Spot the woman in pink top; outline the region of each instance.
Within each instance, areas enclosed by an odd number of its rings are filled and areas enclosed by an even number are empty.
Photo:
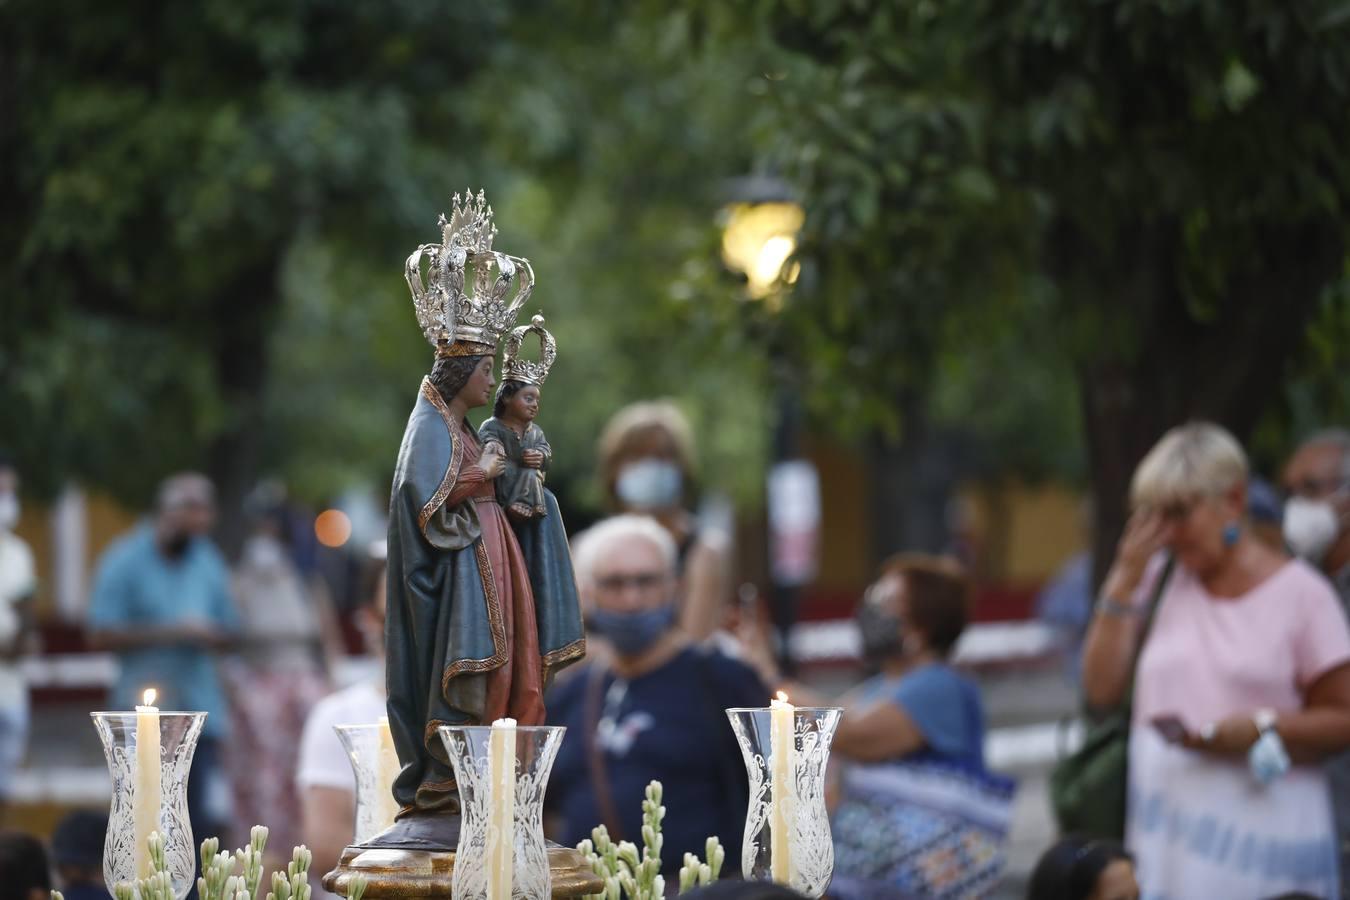
[[[1243,520],[1248,469],[1242,449],[1231,435],[1215,424],[1193,423],[1170,430],[1137,467],[1131,490],[1134,510],[1103,588],[1084,648],[1084,686],[1089,706],[1108,709],[1128,698],[1131,663],[1143,630],[1145,608],[1168,555],[1175,559],[1136,670],[1129,756],[1128,847],[1136,854],[1142,898],[1263,898],[1298,889],[1323,897],[1339,896],[1335,839],[1328,785],[1319,761],[1350,747],[1350,628],[1331,586],[1313,569],[1253,539]]]

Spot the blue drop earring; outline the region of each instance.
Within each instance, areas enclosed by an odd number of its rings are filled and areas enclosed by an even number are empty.
[[[1222,542],[1225,547],[1230,548],[1236,544],[1240,535],[1240,525],[1236,522],[1230,522],[1224,526],[1222,533]]]

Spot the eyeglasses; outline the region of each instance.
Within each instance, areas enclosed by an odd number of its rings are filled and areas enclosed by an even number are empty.
[[[648,592],[663,587],[667,581],[667,574],[663,572],[647,572],[626,575],[618,574],[598,577],[594,580],[598,589],[607,593],[619,593],[630,587],[642,592]]]

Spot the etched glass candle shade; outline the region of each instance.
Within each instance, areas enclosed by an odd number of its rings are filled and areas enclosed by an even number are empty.
[[[822,897],[831,880],[834,863],[833,847],[824,794],[826,769],[831,742],[842,711],[838,708],[795,707],[791,712],[791,752],[780,758],[773,739],[772,712],[769,708],[736,708],[726,710],[742,752],[749,779],[749,800],[742,845],[742,872],[745,879],[783,883],[810,897]]]
[[[392,796],[393,781],[400,768],[386,724],[372,724],[338,725],[334,728],[348,756],[355,777],[356,791],[353,845],[361,845],[393,824],[398,807]]]
[[[550,726],[515,727],[513,739],[507,742],[508,756],[514,769],[514,794],[510,804],[510,882],[508,892],[490,891],[495,868],[493,849],[497,842],[495,823],[501,820],[494,814],[503,808],[492,780],[491,726],[443,727],[439,730],[454,769],[461,800],[461,830],[453,870],[453,896],[458,900],[505,900],[506,896],[528,900],[544,900],[551,896],[549,861],[542,823],[543,803],[549,775],[566,728]]]
[[[155,712],[150,717],[133,712],[91,712],[104,750],[112,781],[112,797],[103,857],[104,878],[110,893],[118,883],[132,883],[151,874],[152,864],[145,841],[150,831],[159,832],[174,895],[182,900],[193,885],[197,848],[189,820],[186,791],[192,760],[207,714],[203,712]]]

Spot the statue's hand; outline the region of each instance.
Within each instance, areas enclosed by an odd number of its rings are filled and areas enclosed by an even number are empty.
[[[527,449],[522,451],[522,462],[527,467],[536,469],[541,468],[544,460],[544,455],[541,450],[533,449]]]
[[[491,480],[501,475],[505,469],[505,460],[495,447],[491,446],[481,457],[478,464],[486,479]]]

